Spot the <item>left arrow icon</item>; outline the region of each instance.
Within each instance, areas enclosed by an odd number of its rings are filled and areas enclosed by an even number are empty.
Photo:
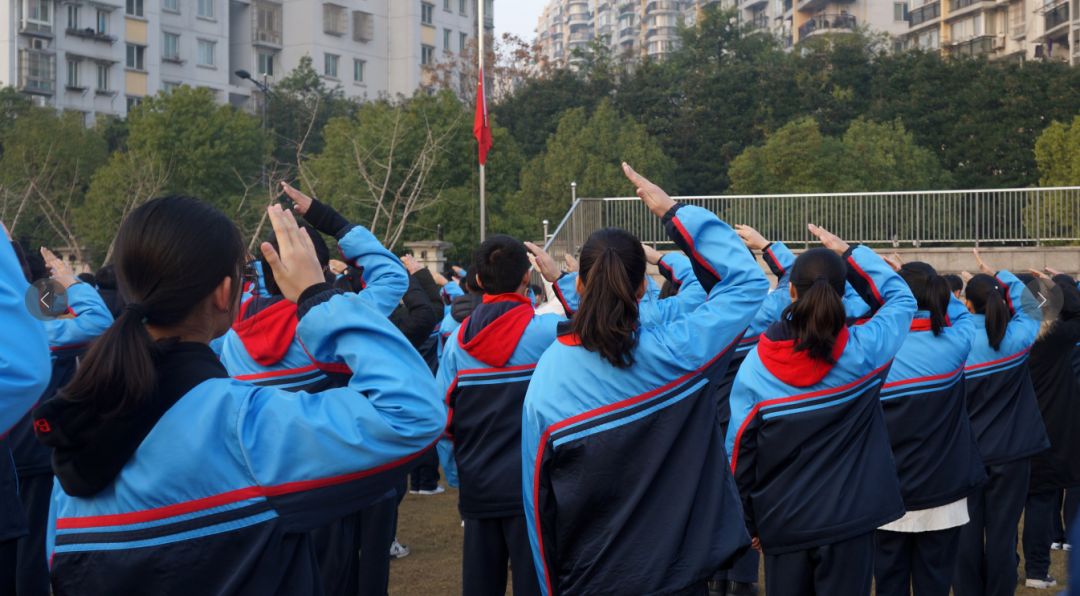
[[[40,300],[40,304],[41,302],[43,308],[47,310],[49,309],[49,305],[46,301],[46,300],[51,294],[51,292],[46,292],[41,296]]]

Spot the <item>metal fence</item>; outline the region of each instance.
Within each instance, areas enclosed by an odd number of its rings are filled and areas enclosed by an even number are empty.
[[[767,238],[793,245],[807,245],[813,240],[805,227],[808,222],[821,225],[848,241],[880,246],[909,247],[1004,245],[1020,246],[1050,243],[1075,243],[1080,241],[1080,187],[1051,188],[828,194],[678,197],[679,202],[701,206],[714,212],[727,222],[752,225]],[[657,245],[670,243],[659,220],[635,196],[597,199],[577,198],[546,244],[548,251],[557,258],[566,253],[576,254],[591,232],[602,227],[621,227],[637,235],[644,242]]]

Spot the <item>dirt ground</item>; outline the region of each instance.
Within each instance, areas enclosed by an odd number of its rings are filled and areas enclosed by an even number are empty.
[[[462,526],[457,509],[457,490],[450,489],[444,494],[432,496],[407,495],[400,509],[398,539],[412,549],[409,557],[391,562],[390,596],[455,596],[460,594]],[[1060,586],[1052,590],[1034,590],[1019,587],[1017,594],[1023,596],[1038,596],[1055,595],[1066,587],[1066,554],[1059,551],[1053,551],[1051,575],[1058,579]]]

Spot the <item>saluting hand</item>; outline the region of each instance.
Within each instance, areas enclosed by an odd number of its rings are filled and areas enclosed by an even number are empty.
[[[525,246],[531,254],[534,266],[544,279],[550,283],[555,283],[561,277],[562,273],[554,260],[544,249],[533,243],[529,242],[524,242]]]
[[[41,247],[40,252],[45,262],[46,266],[50,271],[51,277],[65,288],[68,288],[78,282],[78,280],[70,267],[64,260],[59,258],[47,248]]]
[[[751,226],[740,224],[734,226],[736,232],[747,247],[752,250],[762,251],[769,245],[769,241],[761,234]]]
[[[676,203],[664,190],[636,172],[631,166],[624,162],[622,163],[624,173],[637,189],[636,194],[657,217],[663,217]]]
[[[566,265],[565,269],[569,272],[578,272],[580,268],[580,265],[578,261],[575,257],[568,253],[564,255],[564,260]]]
[[[312,198],[284,181],[281,181],[281,190],[293,201],[295,212],[301,216],[305,215],[313,202]]]
[[[285,210],[278,205],[268,207],[269,218],[279,245],[279,252],[268,242],[262,243],[261,248],[263,254],[274,273],[274,277],[285,298],[293,303],[297,302],[302,293],[311,286],[326,282],[311,239],[307,232],[300,229],[291,211]]]
[[[975,259],[981,273],[984,273],[990,275],[994,275],[995,271],[982,259],[979,249],[975,248],[973,252]]]
[[[654,248],[642,242],[642,245],[647,263],[653,265],[658,265],[663,256],[664,255]]]
[[[809,230],[824,246],[824,247],[833,251],[842,256],[851,247],[848,243],[824,228],[811,223],[807,225]]]

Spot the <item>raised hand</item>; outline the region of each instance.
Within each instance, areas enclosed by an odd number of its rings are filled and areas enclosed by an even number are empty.
[[[903,262],[899,254],[895,252],[888,256],[882,256],[883,260],[896,272],[899,272],[903,266]]]
[[[966,285],[974,276],[973,274],[965,270],[960,272],[960,276]]]
[[[64,260],[59,258],[47,248],[41,246],[40,251],[43,258],[52,278],[66,288],[79,282],[70,267]]]
[[[407,254],[401,257],[402,262],[409,274],[412,275],[422,270],[425,267],[417,261],[414,256],[410,254]]]
[[[642,243],[642,245],[647,263],[653,265],[658,265],[663,255],[663,254],[658,251],[654,248],[646,244]]]
[[[306,214],[314,199],[284,181],[280,183],[282,191],[295,203],[293,208],[296,213],[302,216]]]
[[[1048,279],[1047,274],[1042,271],[1035,269],[1029,269],[1028,271],[1034,278],[1039,279]]]
[[[341,275],[345,273],[348,267],[348,266],[345,262],[335,259],[330,259],[328,265],[331,272],[336,275]]]
[[[747,225],[738,224],[734,226],[736,232],[747,247],[752,250],[756,250],[760,251],[765,249],[769,245],[769,241],[755,229]]]
[[[580,268],[580,265],[578,261],[575,257],[568,253],[564,255],[564,259],[566,266],[566,271],[573,273],[574,272],[578,272]]]
[[[850,247],[848,243],[826,229],[814,224],[808,224],[808,229],[826,248],[831,250],[842,256]]]
[[[463,268],[456,265],[452,267],[454,275],[460,280],[465,279],[467,275],[467,271]]]
[[[534,266],[544,279],[551,283],[557,282],[562,273],[555,261],[544,249],[530,242],[524,242],[525,245],[533,259]]]
[[[624,162],[622,166],[626,176],[635,186],[637,196],[641,199],[654,215],[661,217],[667,213],[676,203],[664,190],[636,172],[631,166]]]
[[[973,253],[975,259],[981,273],[984,273],[990,275],[994,275],[995,271],[989,266],[987,264],[982,258],[978,248],[974,248]]]
[[[1050,267],[1045,267],[1044,270],[1047,274],[1051,276],[1051,277],[1064,274],[1060,271]]]
[[[285,210],[278,205],[273,205],[268,208],[268,214],[279,245],[277,252],[269,242],[262,243],[261,248],[263,254],[274,273],[274,277],[284,297],[288,300],[295,303],[306,289],[317,284],[324,283],[325,279],[312,242],[308,233],[300,229],[291,211]]]

